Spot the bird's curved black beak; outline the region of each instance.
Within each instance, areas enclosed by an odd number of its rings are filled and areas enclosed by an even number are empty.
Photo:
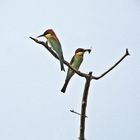
[[[84,52],[88,51],[86,52],[90,53],[91,51],[91,49],[84,49]]]
[[[37,38],[45,36],[44,35],[43,33],[41,36],[40,34]]]

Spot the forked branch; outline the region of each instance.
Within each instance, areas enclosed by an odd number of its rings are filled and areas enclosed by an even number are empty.
[[[98,80],[103,77],[117,66],[126,56],[130,55],[128,51],[128,49],[126,49],[126,51],[123,57],[110,68],[109,69],[99,76],[92,76],[94,75],[90,76],[91,80],[92,79]],[[31,39],[37,43],[42,45],[57,59],[59,59],[57,55],[48,45],[48,44],[42,41],[40,41],[32,37],[29,38]],[[90,75],[79,71],[78,71],[71,66],[66,60],[62,60],[64,61],[62,62],[70,68],[76,73],[80,76],[83,77],[88,78],[89,76]]]
[[[80,76],[85,78],[86,80],[85,86],[84,89],[82,101],[81,108],[81,114],[74,111],[75,110],[70,110],[71,112],[76,114],[79,115],[80,115],[80,133],[79,140],[85,140],[85,118],[87,117],[86,114],[87,101],[88,97],[89,89],[91,80],[98,80],[105,76],[107,74],[117,66],[126,56],[130,55],[128,51],[128,49],[126,49],[126,51],[124,55],[111,67],[109,69],[99,76],[93,76],[91,71],[90,73],[89,71],[89,74],[83,73],[79,71],[78,71],[71,66],[66,60],[63,60],[63,63],[66,65],[76,73]],[[33,40],[37,43],[42,45],[57,59],[59,59],[57,55],[48,45],[48,44],[42,41],[40,41],[34,38],[30,37]]]

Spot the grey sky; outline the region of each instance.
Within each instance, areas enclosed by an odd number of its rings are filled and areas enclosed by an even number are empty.
[[[72,140],[78,138],[79,134],[79,117],[69,112],[70,108],[79,112],[84,84],[84,79],[76,75],[72,79],[69,84],[65,95],[60,92],[65,78],[66,73],[60,71],[59,62],[52,57],[43,47],[30,40],[29,36],[35,37],[39,35],[49,28],[53,28],[61,41],[65,59],[69,61],[74,53],[75,49],[79,47],[90,48],[91,45],[93,49],[91,54],[86,54],[85,58],[80,70],[84,72],[93,71],[94,75],[99,75],[113,64],[125,53],[125,49],[128,48],[132,56],[126,58],[120,65],[105,77],[98,81],[92,81],[89,98],[88,107],[88,114],[86,134],[87,140],[127,140],[140,140],[140,92],[140,73],[140,65],[139,61],[140,57],[140,4],[139,0],[76,0],[26,0],[22,1],[16,0],[2,0],[0,6],[0,36],[1,40],[0,51],[0,140],[7,140]]]

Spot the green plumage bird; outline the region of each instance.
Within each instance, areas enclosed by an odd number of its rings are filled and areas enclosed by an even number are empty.
[[[90,53],[91,50],[89,49],[78,48],[75,52],[75,54],[72,58],[70,64],[74,69],[78,70],[83,60],[84,53],[87,51]],[[72,69],[68,68],[67,75],[65,81],[65,82],[61,90],[61,92],[65,93],[67,86],[70,80],[75,73]]]
[[[37,37],[45,37],[52,48],[56,53],[60,61],[61,70],[65,71],[63,62],[64,56],[63,58],[63,53],[62,48],[60,42],[58,38],[53,30],[54,29],[49,29],[47,30],[41,35]]]

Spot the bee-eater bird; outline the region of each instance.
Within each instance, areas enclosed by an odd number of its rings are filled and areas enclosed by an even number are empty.
[[[36,38],[43,37],[45,37],[47,40],[49,44],[56,53],[60,61],[61,70],[65,71],[63,61],[64,60],[62,48],[60,42],[58,38],[53,30],[54,29],[49,29],[47,30],[41,35]]]
[[[72,58],[70,64],[74,69],[78,70],[83,60],[84,53],[87,51],[90,53],[91,50],[89,49],[78,48],[75,52],[75,54]],[[61,90],[61,92],[65,93],[67,86],[71,78],[75,73],[72,69],[68,68],[67,74],[64,85],[63,86]]]

